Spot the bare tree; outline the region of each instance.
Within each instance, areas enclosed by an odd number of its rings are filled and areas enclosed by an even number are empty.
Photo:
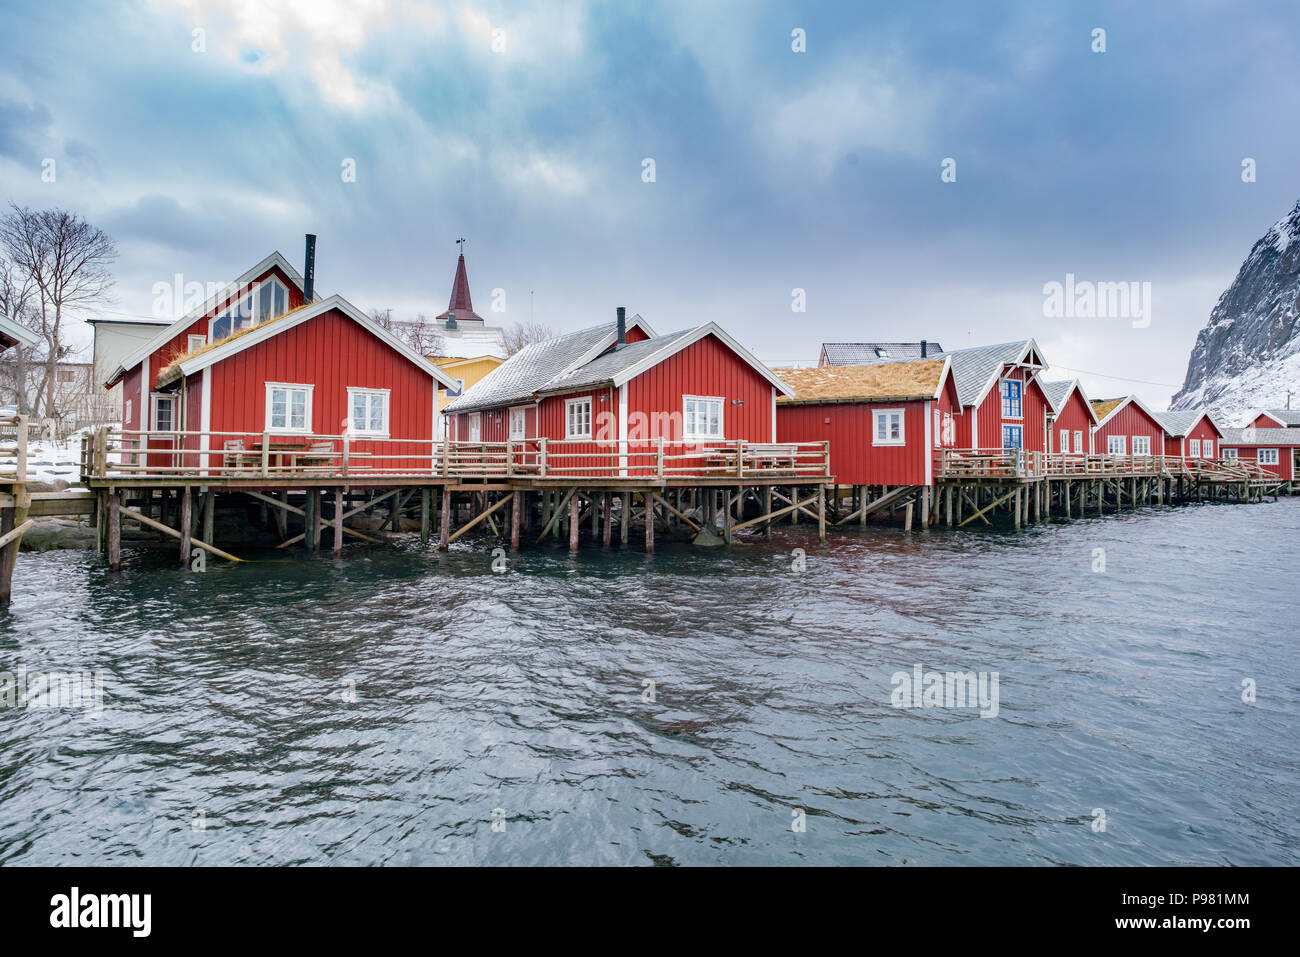
[[[370,313],[371,320],[423,356],[432,356],[440,354],[444,344],[437,323],[429,320],[423,314],[419,314],[412,320],[402,320],[394,318],[391,307],[381,310],[373,309]]]
[[[0,244],[14,267],[29,278],[37,291],[33,312],[39,321],[35,329],[45,339],[45,416],[57,419],[57,364],[73,351],[64,340],[64,319],[68,312],[88,308],[105,301],[114,282],[109,266],[117,258],[117,248],[111,237],[73,212],[59,209],[33,210],[10,203],[10,212],[0,219]]]
[[[44,387],[44,378],[38,374],[44,367],[43,344],[29,346],[19,343],[7,351],[0,360],[4,367],[0,375],[0,385],[7,391],[12,390],[16,407],[20,414],[32,414],[37,407]],[[31,277],[8,261],[0,248],[0,313],[20,324],[35,330],[39,330],[39,321],[35,315],[33,307],[36,291]],[[38,387],[33,391],[32,365],[37,365]]]
[[[507,356],[513,355],[528,345],[556,337],[556,332],[545,324],[530,320],[526,322],[517,322],[503,331],[503,337]]]

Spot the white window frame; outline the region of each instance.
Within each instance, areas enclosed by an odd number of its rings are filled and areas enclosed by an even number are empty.
[[[481,413],[475,412],[468,415],[467,424],[467,436],[466,441],[473,442],[482,442]]]
[[[905,408],[873,409],[872,418],[872,446],[902,446],[906,444],[905,421]],[[888,433],[893,430],[886,421],[886,438],[881,439],[881,418],[898,416],[898,435],[897,439],[888,437]]]
[[[208,336],[201,334],[189,334],[187,337],[187,352],[193,352],[197,349],[201,348],[208,343]]]
[[[1114,455],[1127,455],[1127,436],[1121,435],[1111,435],[1107,437],[1107,454]],[[1115,450],[1118,444],[1118,451]]]
[[[1201,455],[1201,443],[1200,439],[1189,439],[1189,456],[1199,458]]]
[[[1228,459],[1236,459],[1238,456],[1238,450],[1235,448],[1221,448],[1220,452],[1223,458]]]
[[[1132,437],[1132,454],[1135,456],[1151,456],[1151,436],[1138,436],[1136,435]]]
[[[1214,458],[1214,444],[1215,440],[1211,439],[1204,439],[1202,442],[1202,454],[1204,458],[1210,459]]]
[[[593,396],[584,396],[565,400],[565,440],[591,440],[592,434]],[[587,428],[585,432],[573,430],[574,418],[573,409],[586,406],[585,424]]]
[[[314,384],[271,382],[265,382],[264,428],[267,433],[281,435],[307,435],[313,433],[313,402]],[[304,410],[305,428],[297,429],[288,426],[279,428],[274,427],[272,423],[272,394],[274,389],[282,389],[296,391],[305,391],[306,395]],[[286,403],[286,420],[291,422],[291,401]]]
[[[268,284],[279,287],[284,293],[285,312],[279,315],[287,314],[290,309],[290,300],[287,286],[276,277],[272,276],[267,279],[241,290],[239,295],[231,298],[208,322],[208,332],[205,338],[207,342],[222,341],[237,332],[255,327],[267,321],[267,317],[261,315],[260,300],[261,288]],[[249,325],[234,329],[220,340],[214,340],[213,335],[217,321],[235,308],[242,301],[251,295],[251,313]],[[271,295],[273,309],[275,294],[274,289]]]
[[[953,414],[950,412],[944,412],[943,431],[944,445],[950,447],[955,446],[955,426]]]
[[[1256,454],[1257,464],[1262,465],[1280,465],[1279,448],[1258,448]]]
[[[164,431],[171,432],[178,431],[176,424],[176,419],[178,404],[176,395],[163,393],[151,393],[151,404],[148,431]],[[160,402],[166,402],[170,409],[170,417],[171,423],[168,429],[163,429],[158,423],[158,407]]]
[[[383,389],[359,387],[347,387],[347,418],[349,435],[386,438],[390,436],[391,393],[390,389]],[[355,425],[353,409],[353,398],[360,393],[367,396],[378,395],[383,398],[383,415],[382,428],[377,430],[368,428],[358,429]],[[367,422],[369,419],[369,399],[367,405]]]
[[[1083,440],[1083,432],[1080,430],[1075,430],[1073,434],[1074,436],[1074,451],[1077,455],[1085,452]]]
[[[682,397],[682,434],[683,440],[688,442],[711,441],[725,441],[725,410],[726,404],[725,397],[716,396],[684,395]],[[688,400],[698,403],[716,403],[718,408],[718,430],[717,434],[690,429],[691,417],[686,414]],[[694,419],[695,423],[699,423],[700,415],[698,407]]]
[[[526,439],[527,423],[527,407],[520,406],[509,409],[509,431],[508,436],[509,440],[514,441]]]

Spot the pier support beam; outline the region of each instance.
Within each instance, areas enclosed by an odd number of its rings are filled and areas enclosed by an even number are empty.
[[[179,529],[180,533],[179,558],[181,567],[185,568],[189,567],[191,545],[193,496],[190,488],[186,487],[180,490],[180,514]]]
[[[334,556],[341,556],[343,548],[344,527],[343,522],[345,507],[345,493],[342,487],[336,490],[333,518],[333,543],[332,547]]]
[[[643,493],[645,505],[644,513],[645,521],[645,548],[647,553],[653,554],[655,549],[654,530],[654,511],[653,498],[654,494],[652,490],[648,489]]]
[[[107,547],[109,567],[110,571],[119,571],[121,564],[121,520],[120,497],[116,490],[111,490],[107,497],[108,506],[107,511]]]
[[[441,492],[440,509],[440,537],[439,548],[445,552],[449,545],[451,517],[451,491],[449,487],[444,487]]]
[[[576,487],[569,498],[569,518],[568,522],[569,540],[569,551],[578,551],[580,529],[579,512],[579,497]]]
[[[520,535],[521,511],[523,507],[524,493],[517,490],[512,493],[510,539],[510,549],[517,551],[519,547]]]

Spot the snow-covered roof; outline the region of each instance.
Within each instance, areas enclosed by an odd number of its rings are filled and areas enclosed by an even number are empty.
[[[3,347],[17,343],[29,346],[35,346],[40,338],[38,334],[6,316],[0,313],[0,335],[7,344]]]
[[[440,342],[435,355],[440,358],[473,358],[483,356],[491,356],[503,359],[507,357],[504,330],[498,327],[465,326],[451,331],[441,327],[436,330]]]
[[[1188,435],[1203,417],[1208,419],[1214,427],[1222,433],[1223,429],[1208,412],[1197,410],[1184,410],[1182,411],[1167,411],[1153,414],[1153,416],[1167,434],[1173,437],[1182,437]]]
[[[1077,390],[1095,426],[1099,421],[1094,403],[1089,399],[1078,378],[1069,380],[1046,382],[1039,380],[1055,415],[1059,415],[1068,401],[1072,391]]]
[[[1300,427],[1300,410],[1278,409],[1269,409],[1265,410],[1258,410],[1255,414],[1251,416],[1252,421],[1261,414],[1266,415],[1280,423],[1282,427]]]
[[[1280,428],[1254,428],[1249,427],[1242,429],[1229,428],[1221,430],[1223,434],[1219,446],[1271,446],[1300,445],[1300,429]]]
[[[974,406],[980,402],[997,379],[1005,365],[1022,363],[1041,366],[1042,358],[1035,341],[1029,339],[934,354],[931,358],[943,358],[952,355],[952,370],[960,404],[964,406]]]
[[[889,362],[922,358],[922,342],[823,342],[822,349],[828,364],[834,366],[871,364],[879,362]],[[936,342],[926,342],[926,358],[932,358],[943,351],[941,345]]]

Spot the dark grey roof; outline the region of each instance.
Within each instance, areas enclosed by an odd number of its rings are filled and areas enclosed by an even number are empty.
[[[1300,427],[1300,411],[1296,410],[1278,409],[1268,409],[1263,411],[1284,423],[1288,427]]]
[[[980,399],[985,387],[993,376],[999,372],[1004,365],[1016,362],[1024,352],[1030,340],[1010,342],[971,348],[934,356],[938,359],[950,354],[952,358],[952,372],[961,406],[974,405]]]
[[[921,358],[921,342],[855,342],[853,343],[823,343],[822,348],[826,356],[828,364],[834,366],[868,364]],[[926,358],[930,358],[943,351],[938,342],[927,342]]]
[[[609,382],[618,374],[692,333],[693,328],[628,344],[621,349],[607,352],[578,368],[554,378],[536,392],[568,391],[601,385]]]
[[[1168,435],[1175,437],[1186,436],[1205,413],[1199,410],[1186,410],[1184,411],[1169,411],[1154,413],[1154,417]]]
[[[1075,379],[1066,381],[1040,382],[1053,408],[1059,411],[1063,402],[1067,399],[1069,392],[1074,387]]]
[[[616,323],[606,323],[525,346],[482,379],[444,409],[444,413],[457,413],[530,401],[534,393],[546,386],[551,380],[565,372],[604,340],[616,336]]]
[[[1282,428],[1267,428],[1241,429],[1230,428],[1221,430],[1224,434],[1219,446],[1245,446],[1300,445],[1300,429]],[[1252,433],[1251,438],[1247,441],[1246,432]]]

